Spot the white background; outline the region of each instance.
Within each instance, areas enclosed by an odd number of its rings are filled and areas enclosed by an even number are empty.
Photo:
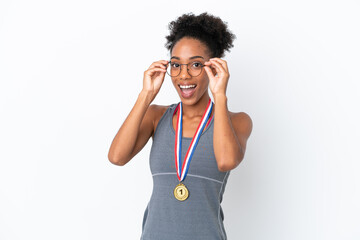
[[[199,14],[206,11],[222,18],[237,37],[231,50],[224,58],[228,63],[230,76],[227,94],[229,111],[246,112],[253,119],[253,131],[249,139],[244,160],[230,175],[222,204],[225,216],[224,224],[229,239],[264,240],[317,240],[360,239],[359,136],[360,64],[359,1],[278,1],[87,1],[74,0],[52,1],[17,1],[1,0],[0,5],[0,234],[0,240],[47,239],[140,239],[143,214],[152,191],[152,180],[148,160],[152,139],[133,160],[123,167],[112,165],[106,157],[113,138],[133,106],[142,87],[143,73],[152,62],[170,57],[164,46],[168,23],[184,13]],[[168,75],[153,104],[167,105],[178,102],[179,98]]]

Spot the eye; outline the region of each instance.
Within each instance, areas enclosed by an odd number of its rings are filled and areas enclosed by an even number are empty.
[[[171,67],[174,68],[178,68],[179,66],[179,64],[177,63],[171,63]]]
[[[192,65],[192,67],[199,68],[202,66],[202,63],[198,62],[193,62]]]

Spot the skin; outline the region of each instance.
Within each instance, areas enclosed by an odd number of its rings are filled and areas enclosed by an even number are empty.
[[[193,137],[210,98],[207,90],[210,89],[214,98],[214,105],[212,113],[214,120],[214,132],[213,141],[214,151],[219,171],[228,171],[237,167],[245,156],[246,144],[252,130],[252,119],[244,112],[238,112],[236,113],[228,111],[226,91],[230,75],[226,61],[220,58],[211,58],[209,50],[205,44],[198,40],[188,37],[184,37],[177,42],[174,46],[171,53],[171,59],[177,58],[177,63],[190,63],[190,57],[197,56],[204,57],[194,59],[204,64],[205,66],[201,74],[195,78],[189,75],[184,64],[182,67],[181,72],[177,77],[170,78],[183,104],[183,137]],[[148,69],[144,72],[143,87],[133,108],[116,135],[110,147],[108,158],[114,164],[122,166],[131,160],[145,145],[151,136],[152,138],[161,117],[169,106],[156,105],[151,103],[158,93],[164,80],[168,64],[168,60],[160,60],[152,63]],[[196,84],[196,90],[193,96],[188,99],[182,97],[179,84]],[[177,112],[173,118],[173,127],[176,129]]]

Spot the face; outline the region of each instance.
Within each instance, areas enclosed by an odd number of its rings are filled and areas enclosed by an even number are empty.
[[[200,75],[196,76],[191,76],[187,70],[187,67],[190,68],[190,64],[188,66],[184,65],[181,65],[181,70],[180,74],[175,77],[171,77],[172,82],[180,97],[181,101],[185,104],[195,104],[205,94],[207,94],[209,81],[206,71],[202,68]],[[192,38],[184,37],[177,42],[172,49],[171,58],[171,63],[177,63],[175,66],[180,67],[178,64],[195,63],[194,68],[195,67],[200,65],[196,63],[199,63],[203,64],[210,59],[209,52],[207,46],[198,40]],[[193,88],[184,89],[179,86],[188,86],[190,85],[196,86]]]

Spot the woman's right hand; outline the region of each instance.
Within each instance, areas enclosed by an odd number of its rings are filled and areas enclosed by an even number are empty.
[[[166,60],[158,60],[160,61],[153,62],[148,69],[144,72],[143,85],[143,91],[145,91],[149,93],[155,98],[155,97],[158,93],[164,80],[168,63],[168,61]]]

